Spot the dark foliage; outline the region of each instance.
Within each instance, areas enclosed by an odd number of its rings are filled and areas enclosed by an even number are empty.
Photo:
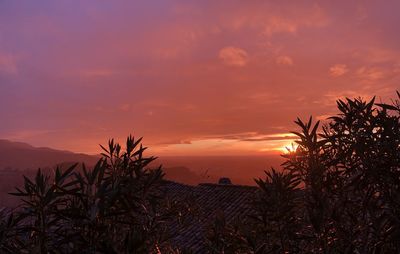
[[[375,104],[375,98],[367,102],[359,98],[355,99],[338,100],[337,105],[340,113],[329,120],[318,133],[319,121],[314,124],[311,117],[306,123],[299,119],[294,122],[300,127],[300,132],[292,132],[298,136],[297,148],[285,154],[284,172],[267,171],[265,180],[260,179],[256,180],[261,193],[255,200],[254,209],[255,213],[237,233],[247,237],[248,250],[244,252],[237,248],[233,253],[400,253],[400,94],[397,93],[399,99],[389,104]]]
[[[2,216],[3,220],[0,225],[0,247],[3,253],[147,253],[156,252],[163,246],[167,236],[165,232],[165,220],[173,215],[172,207],[165,204],[158,187],[163,175],[161,169],[148,170],[147,166],[156,158],[152,157],[144,157],[143,153],[145,149],[140,143],[142,139],[136,140],[132,137],[128,137],[125,151],[121,151],[121,146],[110,140],[107,148],[103,147],[103,157],[98,162],[93,169],[89,170],[84,166],[82,172],[75,171],[76,164],[64,171],[59,168],[56,169],[53,176],[44,175],[39,168],[34,179],[25,178],[24,186],[13,194],[21,197],[22,205],[7,216]]]

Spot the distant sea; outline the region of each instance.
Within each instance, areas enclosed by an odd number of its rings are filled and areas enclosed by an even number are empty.
[[[220,177],[229,177],[234,184],[255,185],[254,178],[264,178],[265,175],[264,171],[273,167],[279,170],[281,169],[281,165],[285,159],[278,155],[266,155],[264,156],[164,156],[157,159],[156,164],[161,164],[166,168],[184,167],[201,177],[206,182],[216,181]]]

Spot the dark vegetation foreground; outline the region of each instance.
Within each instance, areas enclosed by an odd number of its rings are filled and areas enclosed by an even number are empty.
[[[57,168],[51,176],[39,170],[33,179],[25,178],[23,187],[12,194],[21,197],[21,204],[13,210],[3,210],[0,219],[0,253],[216,253],[400,253],[400,93],[398,99],[389,104],[375,104],[374,99],[368,102],[358,99],[349,99],[337,102],[339,114],[330,118],[328,122],[319,129],[319,122],[297,120],[300,131],[295,133],[298,137],[298,147],[285,155],[284,172],[278,172],[273,169],[266,171],[265,179],[256,180],[258,188],[251,189],[251,194],[240,194],[244,199],[235,199],[236,191],[224,192],[217,186],[197,189],[165,181],[161,167],[149,170],[148,164],[156,158],[144,156],[141,140],[128,137],[125,150],[111,140],[95,167],[90,169],[75,170],[76,165],[63,170]],[[208,202],[216,198],[229,200],[231,205],[223,207],[221,202]],[[187,242],[197,238],[193,249]]]

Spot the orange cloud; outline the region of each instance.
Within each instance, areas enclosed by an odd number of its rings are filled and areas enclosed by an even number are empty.
[[[292,58],[291,58],[288,56],[280,56],[276,58],[276,63],[279,65],[286,65],[288,66],[293,65],[293,61]]]
[[[295,21],[291,21],[285,18],[277,16],[274,16],[269,19],[265,27],[265,33],[270,36],[271,35],[275,33],[284,32],[290,33],[294,33],[297,31],[298,25]]]
[[[220,50],[218,55],[221,60],[227,65],[234,66],[240,66],[238,67],[245,66],[248,62],[248,55],[246,51],[240,48],[236,47],[225,47]]]
[[[337,77],[341,76],[345,74],[349,71],[347,67],[347,65],[343,64],[335,64],[335,65],[329,68],[329,74],[333,77]]]
[[[295,4],[293,5],[278,5],[270,2],[264,5],[262,4],[243,4],[234,11],[225,13],[224,16],[225,24],[235,30],[245,29],[246,28],[259,29],[261,34],[271,37],[276,34],[283,33],[295,34],[300,30],[304,28],[314,28],[325,27],[330,23],[330,19],[325,11],[319,5],[307,6],[307,7]]]
[[[385,77],[386,71],[383,69],[375,67],[369,67],[371,68],[366,67],[362,67],[357,70],[357,72],[358,76],[363,80],[368,81],[372,81],[381,79]]]
[[[366,100],[372,99],[371,98],[373,94],[372,92],[367,90],[368,89],[362,89],[358,90],[348,90],[334,91],[330,91],[323,95],[323,100],[316,102],[319,104],[323,104],[330,107],[330,111],[325,114],[316,117],[319,121],[320,120],[330,114],[334,114],[332,110],[336,110],[335,105],[336,105],[336,101],[339,99],[345,100],[347,98],[358,98],[360,97]]]
[[[165,144],[161,146],[156,146],[151,148],[159,154],[164,155],[176,154],[181,155],[228,155],[226,154],[235,155],[245,155],[261,153],[268,153],[285,152],[287,147],[291,146],[298,137],[290,133],[282,133],[267,135],[259,135],[256,133],[239,133],[237,134],[205,137],[188,141],[181,141],[171,144]]]

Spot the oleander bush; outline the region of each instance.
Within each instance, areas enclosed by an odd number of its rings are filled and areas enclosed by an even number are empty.
[[[233,253],[384,253],[400,253],[400,94],[397,93],[398,99],[389,104],[376,104],[375,98],[367,102],[360,98],[336,101],[340,113],[332,117],[319,129],[320,122],[313,122],[312,118],[305,122],[299,119],[295,121],[301,131],[292,132],[297,135],[297,148],[283,155],[286,159],[283,165],[283,172],[278,172],[273,169],[266,172],[266,178],[256,180],[259,190],[259,196],[254,199],[254,213],[240,231],[235,233],[234,238],[239,235],[245,238],[248,248],[246,252],[241,252],[238,245]],[[229,228],[228,224],[223,228]]]
[[[148,170],[147,166],[156,158],[152,157],[145,157],[143,153],[145,149],[141,144],[141,139],[137,140],[130,136],[126,143],[126,150],[122,151],[120,145],[110,140],[107,148],[103,147],[102,157],[91,171],[84,166],[80,172],[76,170],[76,164],[63,171],[58,167],[52,176],[46,175],[39,169],[34,179],[25,178],[24,186],[12,194],[21,197],[22,203],[13,213],[3,217],[0,226],[0,247],[3,253],[148,253],[155,252],[162,247],[166,239],[165,230],[165,220],[174,214],[171,207],[163,203],[158,187],[163,175],[161,168]]]

